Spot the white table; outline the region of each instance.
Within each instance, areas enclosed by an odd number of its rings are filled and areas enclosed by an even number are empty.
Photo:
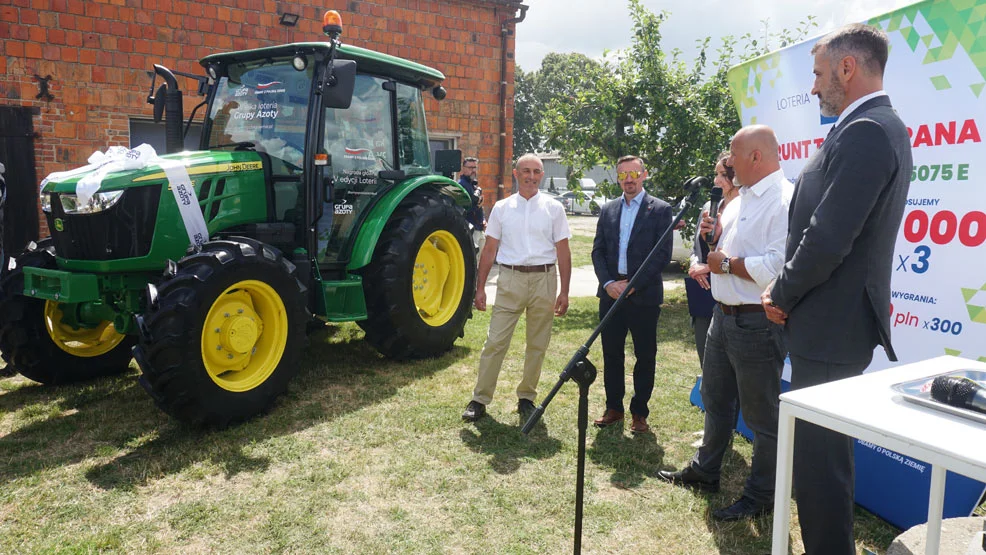
[[[986,369],[986,363],[948,356],[937,358],[786,393],[780,396],[780,401],[772,553],[776,555],[787,555],[789,538],[794,434],[795,419],[801,419],[927,462],[932,468],[928,515],[926,554],[937,554],[939,549],[946,469],[982,481],[986,481],[986,425],[908,402],[890,388],[894,384],[959,369]]]

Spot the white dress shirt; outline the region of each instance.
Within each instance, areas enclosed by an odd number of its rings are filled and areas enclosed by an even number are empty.
[[[780,169],[770,174],[754,185],[741,187],[738,196],[726,206],[721,216],[723,232],[717,248],[732,257],[744,257],[745,268],[754,281],[747,280],[731,274],[713,274],[711,281],[713,298],[726,305],[760,304],[760,295],[783,267],[788,229],[788,211],[793,192],[793,186]]]
[[[868,100],[881,96],[888,96],[884,90],[879,90],[859,98],[844,109],[840,114],[836,122],[832,128],[833,130],[841,124],[855,109]]]
[[[539,192],[528,200],[518,193],[499,201],[494,205],[487,222],[486,235],[499,241],[496,263],[512,265],[528,265],[551,264],[558,262],[555,247],[558,242],[570,238],[571,236],[564,208],[559,202]]]

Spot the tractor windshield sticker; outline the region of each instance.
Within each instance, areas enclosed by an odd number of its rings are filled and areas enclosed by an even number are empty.
[[[375,172],[371,170],[358,170],[344,169],[341,174],[335,181],[339,184],[351,188],[360,185],[372,185],[376,183],[377,179]]]
[[[282,93],[286,92],[286,88],[282,86],[282,82],[278,81],[271,81],[273,82],[258,84],[255,93],[257,95],[273,94]]]
[[[258,104],[245,103],[233,112],[233,119],[240,120],[251,121],[257,119],[269,118],[273,119],[277,117],[280,112],[279,105],[275,100],[268,102],[261,102]]]
[[[347,201],[348,200],[343,200],[342,202],[334,205],[334,215],[350,215],[354,213],[354,205]]]
[[[344,152],[344,157],[347,159],[351,159],[369,161],[374,161],[375,159],[373,151],[368,148],[357,148],[345,147]]]

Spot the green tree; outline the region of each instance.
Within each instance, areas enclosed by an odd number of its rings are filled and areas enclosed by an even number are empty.
[[[546,146],[546,137],[543,120],[545,112],[549,105],[556,100],[564,102],[575,97],[587,82],[602,77],[605,72],[602,64],[580,53],[549,53],[542,61],[540,69],[532,72],[526,72],[518,66],[515,70],[514,129],[513,141],[515,158],[527,152],[545,151]]]
[[[670,12],[653,13],[644,8],[639,0],[628,0],[634,30],[631,46],[614,61],[601,64],[602,71],[594,79],[581,81],[581,86],[564,98],[555,97],[548,105],[543,121],[547,147],[559,151],[563,163],[572,166],[575,178],[597,164],[610,167],[621,154],[634,153],[644,157],[649,171],[648,192],[675,203],[685,195],[681,184],[694,175],[711,176],[718,153],[728,147],[729,137],[741,126],[725,79],[728,68],[736,62],[754,58],[766,53],[775,39],[782,46],[804,37],[815,24],[811,16],[794,31],[784,30],[776,34],[764,32],[762,42],[748,34],[739,38],[725,37],[710,62],[711,38],[697,40],[698,55],[690,66],[683,61],[679,49],[667,53],[661,46],[661,27],[669,18]],[[616,184],[605,184],[601,188],[610,198],[619,193]]]
[[[544,144],[544,139],[539,130],[540,118],[542,107],[534,91],[534,83],[538,76],[537,72],[526,73],[520,66],[515,67],[515,86],[514,109],[513,144],[514,159],[525,153],[537,151]]]

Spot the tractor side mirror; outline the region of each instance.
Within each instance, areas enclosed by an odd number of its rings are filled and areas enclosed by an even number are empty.
[[[461,150],[438,150],[435,152],[434,167],[435,172],[445,176],[451,178],[454,173],[461,171]]]
[[[356,62],[351,60],[333,60],[329,78],[322,87],[322,104],[324,108],[346,109],[350,107],[354,91],[356,76]]]

